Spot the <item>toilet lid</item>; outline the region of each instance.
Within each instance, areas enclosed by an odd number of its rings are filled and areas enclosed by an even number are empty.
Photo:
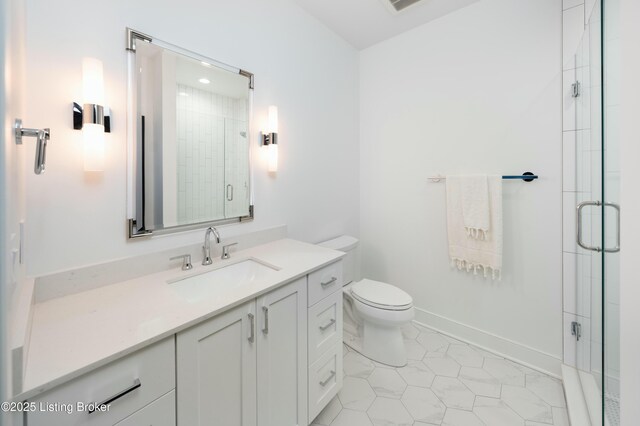
[[[353,297],[370,306],[390,310],[399,310],[408,309],[412,304],[412,297],[402,290],[394,286],[384,283],[366,279],[353,284],[351,290]]]

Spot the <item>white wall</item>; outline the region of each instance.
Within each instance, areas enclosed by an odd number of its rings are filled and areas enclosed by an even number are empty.
[[[637,123],[640,112],[640,55],[637,50],[640,43],[640,3],[636,0],[621,0],[621,40],[622,76],[621,87],[625,88],[621,93],[621,135],[620,139],[621,151],[621,204],[622,212],[621,223],[622,229],[621,254],[621,319],[621,422],[622,426],[635,426],[640,418],[640,365],[638,361],[640,357],[640,293],[638,263],[640,256],[640,247],[636,242],[640,240],[640,195],[637,172],[640,155],[640,128]]]
[[[13,329],[13,315],[12,303],[21,289],[25,273],[24,264],[20,264],[18,254],[20,249],[19,224],[24,218],[25,206],[24,171],[24,146],[16,146],[13,131],[13,123],[16,118],[24,118],[24,67],[25,29],[24,2],[20,0],[12,0],[0,3],[0,79],[0,167],[0,401],[6,401],[13,391],[12,386],[10,339]],[[19,416],[0,412],[0,425],[14,425]],[[24,121],[25,127],[30,127],[31,123]],[[32,138],[24,143],[32,143]]]
[[[256,146],[258,132],[266,121],[266,109],[269,104],[279,105],[280,161],[277,175],[269,177],[263,157],[256,156],[254,166],[255,222],[221,229],[222,235],[287,223],[291,237],[315,242],[343,233],[357,234],[359,171],[357,108],[357,52],[289,0],[230,0],[218,1],[190,0],[179,3],[158,0],[93,2],[77,0],[27,0],[29,21],[27,39],[28,123],[51,127],[52,137],[47,155],[47,173],[42,176],[28,175],[28,273],[35,275],[196,242],[204,236],[201,231],[129,243],[126,238],[126,143],[125,139],[126,73],[125,27],[131,27],[177,45],[255,73],[254,121],[252,125],[252,141]],[[81,99],[81,58],[92,55],[104,61],[107,102],[113,111],[113,133],[107,136],[106,170],[100,178],[84,175],[80,133],[71,129],[70,105],[72,101]]]
[[[482,342],[556,373],[562,354],[562,239],[561,182],[562,132],[561,90],[562,2],[558,0],[484,0],[361,52],[360,66],[361,208],[361,235],[365,276],[390,282],[408,291],[414,297],[418,320],[437,322],[439,327]],[[428,175],[466,173],[518,174],[526,171],[536,172],[542,178],[530,184],[512,180],[504,183],[504,268],[502,281],[485,280],[450,268],[447,251],[444,183],[428,183]]]

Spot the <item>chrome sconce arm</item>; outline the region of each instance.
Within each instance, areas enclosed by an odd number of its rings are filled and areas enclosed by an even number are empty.
[[[104,126],[105,133],[110,133],[111,125],[111,116],[110,109],[101,105],[93,104],[85,104],[82,106],[74,101],[73,106],[73,128],[76,130],[81,130],[84,124],[96,124]]]
[[[14,130],[16,144],[21,145],[23,137],[35,137],[37,141],[34,166],[34,173],[38,175],[43,173],[45,169],[46,157],[46,150],[47,144],[50,139],[50,129],[48,128],[41,129],[23,128],[21,119],[15,119]]]

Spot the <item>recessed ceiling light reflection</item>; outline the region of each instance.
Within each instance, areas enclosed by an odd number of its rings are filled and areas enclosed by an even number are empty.
[[[205,78],[202,78],[198,80],[200,83],[205,84],[210,84],[210,80],[209,80]]]

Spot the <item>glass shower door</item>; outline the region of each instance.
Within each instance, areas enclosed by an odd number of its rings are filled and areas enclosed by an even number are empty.
[[[601,254],[603,268],[600,278],[602,298],[601,310],[602,314],[602,393],[603,423],[612,426],[618,426],[620,422],[619,400],[620,390],[620,280],[619,276],[620,264],[620,208],[619,121],[620,100],[619,83],[620,78],[619,47],[619,0],[604,0],[602,10],[602,24],[603,78],[602,105],[603,121],[601,166],[602,172],[602,236],[603,250]]]
[[[618,87],[619,73],[617,13],[619,0],[596,0],[586,25],[582,41],[575,55],[575,83],[571,94],[575,99],[576,115],[575,149],[576,171],[575,182],[577,242],[576,251],[576,305],[578,342],[575,365],[580,371],[583,392],[593,425],[619,426],[619,276],[620,224],[619,185],[620,179],[618,139],[619,92]]]

